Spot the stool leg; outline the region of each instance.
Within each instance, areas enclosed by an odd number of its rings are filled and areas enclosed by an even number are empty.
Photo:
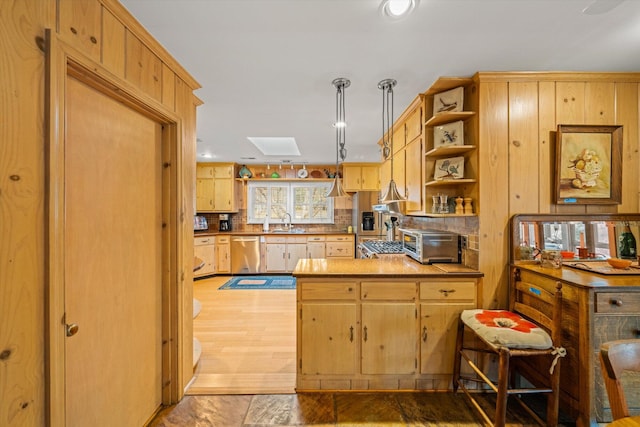
[[[456,340],[453,371],[452,382],[453,391],[456,392],[459,386],[458,382],[460,377],[461,365],[461,354],[464,335],[464,323],[460,318],[458,322],[458,327]]]
[[[506,422],[506,413],[507,407],[509,372],[510,355],[509,350],[505,348],[501,348],[499,353],[498,381],[497,386],[498,390],[496,398],[496,413],[494,421],[494,427],[504,427]]]
[[[558,360],[550,379],[550,386],[553,391],[548,395],[547,408],[547,426],[552,427],[557,426],[558,422],[559,414],[559,398],[560,368],[561,360]]]

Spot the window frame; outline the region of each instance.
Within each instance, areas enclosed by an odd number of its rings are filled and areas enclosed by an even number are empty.
[[[333,198],[325,197],[326,203],[327,218],[323,219],[311,218],[300,218],[295,216],[296,208],[296,202],[295,197],[296,189],[305,188],[312,192],[319,188],[324,190],[325,195],[329,190],[332,182],[295,182],[279,181],[275,182],[259,181],[248,181],[247,186],[247,224],[263,224],[265,220],[265,216],[269,215],[269,223],[284,222],[284,216],[286,212],[292,215],[291,220],[292,224],[335,224],[334,211],[334,202]],[[274,188],[282,188],[286,189],[286,193],[285,200],[283,204],[285,211],[281,216],[274,216],[274,210],[279,210],[272,205],[273,199],[271,193]],[[257,203],[256,198],[256,190],[259,188],[267,188],[266,203]],[[305,204],[309,212],[313,212],[313,206],[318,204],[314,204],[312,198],[307,198],[308,202]],[[259,212],[255,212],[258,207],[263,207]]]

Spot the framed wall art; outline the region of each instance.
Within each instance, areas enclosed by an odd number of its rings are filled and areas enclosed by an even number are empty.
[[[457,121],[455,122],[439,125],[434,127],[434,148],[464,145],[464,125],[463,121]]]
[[[434,177],[435,181],[441,180],[462,179],[464,176],[464,156],[459,156],[461,157],[456,157],[436,160],[435,164]]]
[[[437,114],[443,112],[458,112],[463,111],[463,107],[464,87],[458,87],[453,89],[443,92],[434,95],[434,103],[433,114]]]
[[[555,186],[556,204],[621,204],[622,168],[622,126],[578,125],[558,125],[556,140],[556,161]]]

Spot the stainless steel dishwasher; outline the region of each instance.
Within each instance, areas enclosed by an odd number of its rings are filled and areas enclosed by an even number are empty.
[[[231,274],[255,274],[260,272],[260,245],[259,236],[232,236],[230,244],[231,260]]]

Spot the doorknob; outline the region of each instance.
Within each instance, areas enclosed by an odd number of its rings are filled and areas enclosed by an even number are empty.
[[[66,329],[66,336],[69,337],[73,336],[78,332],[79,328],[79,327],[77,324],[73,323],[71,324],[67,324],[65,325]]]

